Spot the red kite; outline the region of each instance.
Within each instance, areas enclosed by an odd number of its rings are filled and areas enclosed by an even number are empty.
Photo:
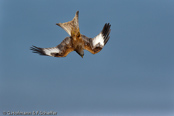
[[[93,54],[95,54],[102,50],[102,49],[108,41],[110,37],[109,35],[111,30],[110,27],[112,26],[108,23],[105,24],[102,31],[95,37],[93,38],[89,38],[84,35],[80,34],[78,18],[79,11],[77,11],[75,15],[75,16],[72,21],[67,22],[63,23],[59,23],[55,24],[57,25],[64,29],[70,36],[65,38],[60,44],[55,47],[47,48],[41,48],[34,46],[31,47],[31,50],[35,53],[39,53],[37,54],[43,55],[55,57],[66,57],[70,52],[75,51],[83,58],[84,54],[84,49],[87,50]]]

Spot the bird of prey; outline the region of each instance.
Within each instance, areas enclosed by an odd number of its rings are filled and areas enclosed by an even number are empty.
[[[57,25],[64,29],[70,36],[65,38],[60,44],[55,47],[47,48],[42,48],[34,46],[31,47],[31,50],[35,53],[37,53],[41,55],[56,57],[66,57],[70,52],[75,51],[83,58],[84,54],[84,50],[87,50],[93,54],[95,54],[102,50],[102,49],[108,41],[110,37],[109,35],[111,30],[110,27],[112,26],[108,23],[105,24],[102,30],[97,36],[93,38],[89,38],[84,35],[81,34],[79,28],[78,15],[79,17],[79,11],[77,11],[75,15],[75,16],[72,21],[67,22],[63,23],[56,23],[56,25]]]

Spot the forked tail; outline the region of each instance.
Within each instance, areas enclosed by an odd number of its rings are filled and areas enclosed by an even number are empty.
[[[74,30],[79,30],[79,23],[78,19],[79,11],[77,11],[75,15],[75,16],[72,21],[67,22],[63,23],[57,23],[56,25],[60,26],[62,28],[71,36],[71,32]]]

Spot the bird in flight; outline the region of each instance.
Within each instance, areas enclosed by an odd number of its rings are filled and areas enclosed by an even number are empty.
[[[110,27],[112,26],[108,23],[105,24],[102,30],[97,36],[93,38],[89,38],[84,35],[81,34],[79,28],[78,15],[79,17],[79,11],[77,11],[75,15],[75,16],[72,21],[67,22],[63,23],[59,23],[55,24],[57,25],[64,29],[70,36],[65,38],[60,44],[55,47],[46,48],[42,48],[34,46],[31,47],[31,50],[35,53],[37,53],[41,55],[56,57],[66,57],[70,52],[75,51],[83,58],[84,54],[84,50],[87,50],[93,54],[95,54],[102,50],[102,49],[108,41],[110,37],[109,35],[111,30]]]

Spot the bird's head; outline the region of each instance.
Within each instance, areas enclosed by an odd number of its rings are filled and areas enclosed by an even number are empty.
[[[82,49],[77,49],[76,51],[83,59],[84,54],[84,50]]]
[[[76,53],[78,53],[83,59],[84,53],[83,49],[82,51]]]

